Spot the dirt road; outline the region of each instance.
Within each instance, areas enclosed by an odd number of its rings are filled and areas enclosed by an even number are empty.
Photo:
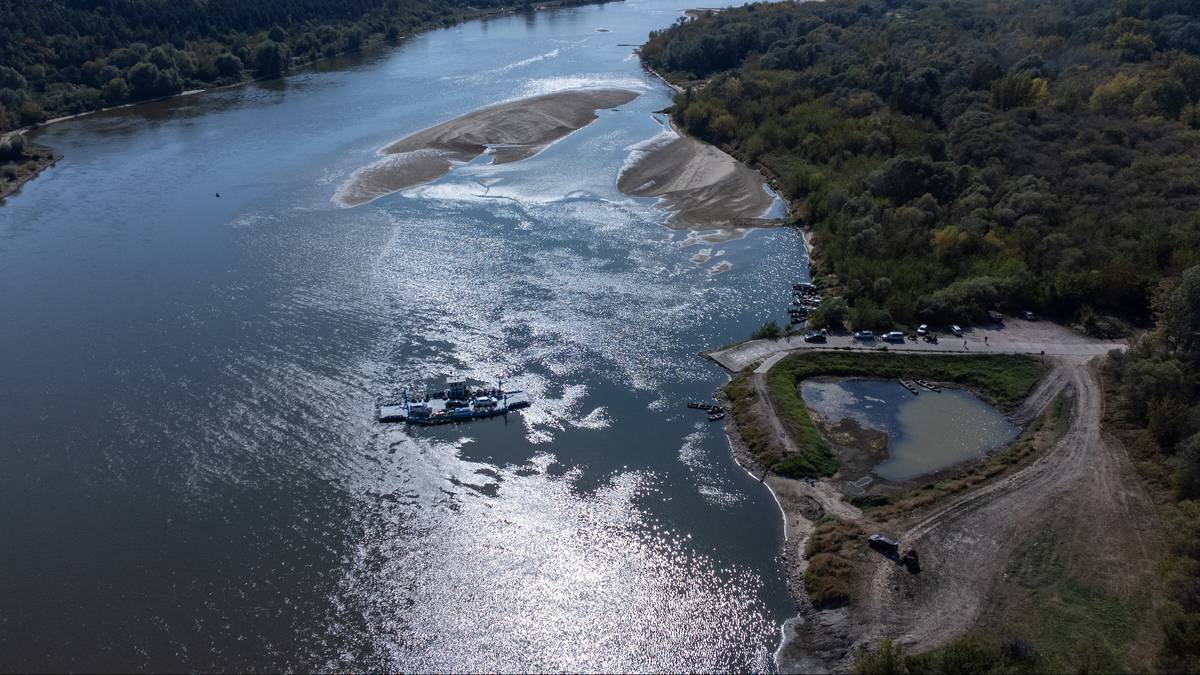
[[[731,372],[738,372],[752,364],[761,362],[754,372],[763,372],[785,355],[803,350],[834,349],[880,350],[912,352],[1019,354],[1077,357],[1092,357],[1126,347],[1122,342],[1093,339],[1078,335],[1063,327],[1049,322],[1031,322],[1009,318],[1004,326],[972,328],[966,331],[963,337],[942,336],[937,344],[907,341],[896,344],[856,340],[851,335],[829,335],[827,344],[807,344],[798,336],[774,340],[764,339],[747,341],[727,348],[715,350],[705,354]]]
[[[1028,536],[1052,524],[1075,541],[1072,548],[1087,558],[1088,570],[1109,570],[1107,582],[1130,589],[1141,583],[1151,567],[1154,525],[1148,497],[1130,475],[1132,468],[1121,444],[1102,435],[1103,393],[1096,362],[1076,357],[1058,359],[1056,367],[1021,410],[1032,416],[1067,386],[1072,392],[1072,417],[1067,431],[1051,449],[1027,467],[933,511],[910,526],[899,539],[920,550],[923,572],[913,575],[887,560],[877,562],[858,614],[863,622],[859,645],[890,636],[912,651],[928,650],[959,636],[973,625],[1002,577],[1011,554]]]

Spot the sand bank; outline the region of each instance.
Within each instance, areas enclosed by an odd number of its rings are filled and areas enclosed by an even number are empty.
[[[602,89],[568,90],[491,106],[450,120],[403,138],[381,149],[382,159],[357,171],[339,188],[335,200],[346,206],[355,206],[404,189],[434,180],[445,174],[457,163],[468,162],[486,152],[491,152],[496,164],[518,161],[532,156],[553,142],[597,119],[596,110],[619,106],[636,98],[638,93],[623,89]]]
[[[772,224],[776,222],[763,217],[775,202],[775,198],[764,190],[764,181],[758,173],[715,147],[667,129],[657,137],[634,147],[629,160],[617,179],[621,193],[634,196],[659,198],[661,206],[672,212],[666,225],[676,228],[716,227],[731,225],[753,226]]]

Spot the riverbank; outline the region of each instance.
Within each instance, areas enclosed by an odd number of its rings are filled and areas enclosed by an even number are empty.
[[[128,108],[150,103],[155,103],[277,79],[286,78],[289,73],[335,59],[381,47],[394,46],[408,39],[433,31],[475,20],[592,4],[604,4],[618,0],[552,0],[533,6],[517,6],[486,9],[471,8],[447,25],[430,26],[416,32],[390,37],[380,32],[366,37],[357,49],[325,53],[307,60],[292,59],[287,72],[267,77],[245,77],[238,81],[214,86],[189,89],[170,95],[107,106],[68,115],[62,115],[3,133],[5,137],[15,134],[26,135],[45,127],[101,113]],[[31,164],[15,182],[7,181],[0,185],[0,202],[18,191],[21,186],[37,177],[41,172],[61,159],[63,155],[47,148],[52,159]]]
[[[727,435],[735,462],[751,471],[774,495],[785,521],[784,557],[788,586],[797,607],[797,617],[784,626],[784,640],[775,657],[780,670],[816,672],[848,669],[854,646],[864,633],[863,618],[850,604],[853,598],[861,598],[871,559],[861,538],[867,528],[886,528],[889,521],[904,519],[944,497],[952,496],[1027,464],[1036,453],[1024,437],[982,462],[972,462],[899,487],[894,498],[875,504],[869,500],[852,503],[834,470],[828,478],[781,475],[767,467],[776,452],[785,455],[799,451],[797,438],[775,418],[777,402],[770,397],[783,385],[795,390],[795,379],[823,374],[855,374],[893,377],[896,368],[919,368],[926,377],[946,383],[956,382],[987,393],[1010,412],[1021,410],[1017,404],[1033,389],[1032,399],[1041,396],[1033,385],[1044,371],[1038,361],[1027,357],[997,356],[960,357],[956,355],[926,356],[829,352],[800,354],[775,367],[738,372],[727,387]],[[827,441],[809,419],[810,433],[799,440],[820,443],[820,452],[809,452],[808,457],[832,457]],[[863,509],[869,504],[889,507],[868,515]],[[802,401],[786,410],[804,412]],[[1021,371],[1021,383],[1014,380],[1013,370]],[[937,487],[919,489],[923,481]],[[776,372],[774,387],[766,381]]]
[[[3,168],[3,174],[0,174],[0,204],[20,190],[22,186],[39,175],[44,170],[55,165],[63,156],[46,147],[31,144],[28,151],[24,162],[5,164]]]
[[[765,485],[774,498],[781,512],[784,524],[783,561],[789,593],[796,607],[796,616],[788,620],[782,628],[783,639],[774,656],[778,670],[782,672],[829,672],[848,657],[854,637],[849,628],[849,614],[846,608],[820,609],[813,603],[805,589],[805,579],[810,563],[806,552],[817,523],[826,518],[855,519],[862,517],[862,511],[845,501],[831,483],[790,479],[769,472],[745,444],[737,420],[732,416],[726,416],[725,433],[735,462]]]
[[[1093,612],[1100,602],[1129,609],[1130,619],[1117,620],[1125,639],[1143,653],[1154,636],[1135,629],[1150,603],[1128,599],[1124,578],[1140,578],[1151,573],[1156,543],[1143,490],[1128,482],[1128,493],[1113,490],[1112,483],[1131,471],[1124,449],[1101,432],[1098,378],[1093,351],[1121,348],[1118,344],[1080,338],[1053,351],[1065,354],[1047,359],[1036,351],[1022,355],[967,355],[942,344],[943,355],[816,348],[767,355],[752,350],[732,382],[751,382],[757,395],[743,402],[730,398],[729,440],[738,463],[759,467],[759,478],[772,490],[788,524],[788,584],[797,599],[799,617],[787,624],[776,658],[780,670],[849,670],[862,650],[893,637],[913,655],[929,652],[971,633],[993,644],[1024,644],[1028,662],[1058,668],[1070,662],[1093,633],[1110,632],[1101,619],[1087,619],[1085,629],[1064,634],[1054,629],[1075,612]],[[822,479],[773,475],[745,439],[766,439],[769,458],[801,452],[809,438],[788,433],[786,419],[803,406],[795,383],[814,374],[922,377],[940,384],[956,383],[1000,407],[1011,422],[1024,427],[1018,439],[980,461],[970,461],[906,481],[874,481],[869,490],[855,490],[851,499],[842,470]],[[878,532],[920,551],[921,569],[917,573],[868,548],[863,537]],[[860,507],[859,515],[844,516],[788,495],[831,496],[835,505]],[[1031,582],[1063,589],[1066,605],[1047,605],[1029,591]],[[1078,561],[1072,568],[1048,567],[1037,551],[1053,542],[1056,554]],[[1135,524],[1114,533],[1108,525],[1118,514]],[[1096,542],[1111,538],[1103,561],[1095,560]],[[1119,665],[1123,659],[1105,651],[1102,662]],[[817,440],[831,444],[808,419]],[[1064,535],[1031,535],[1041,528]],[[792,402],[774,400],[780,392]],[[760,426],[746,428],[747,417]],[[1114,514],[1097,520],[1096,513]]]
[[[777,221],[766,216],[777,198],[764,189],[765,179],[752,169],[718,148],[680,132],[672,122],[659,135],[635,146],[626,165],[618,175],[617,186],[622,193],[633,196],[657,198],[661,207],[671,214],[665,224],[669,227],[680,229],[720,226],[749,227],[775,225]]]
[[[495,164],[514,162],[533,156],[552,143],[598,119],[597,110],[621,106],[638,97],[638,92],[616,88],[566,90],[487,107],[428,128],[391,143],[380,150],[381,159],[355,172],[337,191],[334,200],[344,206],[357,206],[410,187],[435,180],[449,172],[456,165],[466,163],[487,152],[491,154]]]
[[[667,108],[670,131],[679,137],[711,149],[741,167],[748,169],[756,175],[761,184],[768,186],[773,194],[771,199],[779,199],[784,205],[790,224],[799,225],[811,271],[816,269],[816,252],[811,230],[803,221],[805,206],[803,199],[791,199],[785,196],[780,177],[764,164],[739,155],[735,150],[715,146],[692,136],[678,126]],[[657,78],[678,94],[682,95],[693,89],[703,88],[708,81],[702,80],[675,80],[657,71],[644,59],[640,59],[643,70]],[[665,168],[686,163],[687,156],[691,150],[679,150],[676,158],[665,152],[655,160],[661,164],[657,173],[663,173]],[[701,8],[684,11],[689,20],[695,20],[724,10],[719,9]],[[660,196],[651,192],[651,185],[646,185],[647,194],[637,196]],[[640,186],[632,179],[627,181],[628,186],[635,189]],[[759,221],[749,226],[762,226],[768,223]],[[647,171],[653,179],[653,171]],[[777,220],[770,223],[779,224]]]

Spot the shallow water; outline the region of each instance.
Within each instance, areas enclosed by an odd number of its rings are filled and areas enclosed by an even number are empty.
[[[946,468],[967,460],[981,459],[990,451],[1010,443],[1020,430],[996,410],[969,392],[956,389],[944,389],[938,393],[923,391],[915,397],[897,382],[867,379],[823,380],[803,381],[800,391],[805,402],[823,417],[832,420],[851,418],[863,426],[883,431],[888,435],[888,459],[873,468],[873,473],[887,480],[905,480]]]
[[[691,670],[767,668],[780,623],[792,613],[778,558],[783,527],[772,496],[731,462],[723,433],[681,402],[710,395],[726,378],[696,352],[743,337],[788,304],[790,283],[805,276],[802,242],[793,230],[762,230],[731,239],[663,228],[666,213],[617,192],[614,180],[631,147],[662,130],[651,114],[669,104],[668,89],[641,72],[629,44],[672,22],[687,4],[627,2],[474,22],[269,82],[97,115],[47,127],[36,138],[67,156],[0,209],[0,514],[0,666],[7,670]],[[499,166],[473,162],[428,185],[348,210],[332,203],[337,186],[391,140],[491,103],[582,85],[630,87],[643,95],[525,161]],[[536,404],[523,414],[457,427],[411,430],[373,422],[375,400],[454,369],[532,391]]]

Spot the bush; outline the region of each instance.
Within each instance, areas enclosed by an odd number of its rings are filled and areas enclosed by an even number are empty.
[[[780,325],[776,322],[772,320],[765,323],[756,330],[752,335],[752,339],[770,339],[775,340],[782,336],[783,331]]]
[[[20,160],[24,158],[26,153],[26,141],[23,134],[15,133],[0,142],[0,161],[7,160]]]
[[[888,311],[877,306],[872,300],[861,300],[849,311],[849,320],[852,328],[859,330],[888,330],[894,326],[893,318]]]
[[[814,311],[809,315],[808,325],[815,328],[827,328],[834,329],[843,327],[849,315],[849,305],[843,297],[825,297]]]
[[[864,649],[857,654],[851,671],[857,675],[902,675],[909,672],[904,657],[902,648],[890,639],[884,639],[879,645],[872,649]]]
[[[1001,661],[1001,655],[996,647],[976,637],[968,637],[952,642],[943,649],[940,656],[940,663],[937,672],[967,675],[984,674],[992,671]]]

